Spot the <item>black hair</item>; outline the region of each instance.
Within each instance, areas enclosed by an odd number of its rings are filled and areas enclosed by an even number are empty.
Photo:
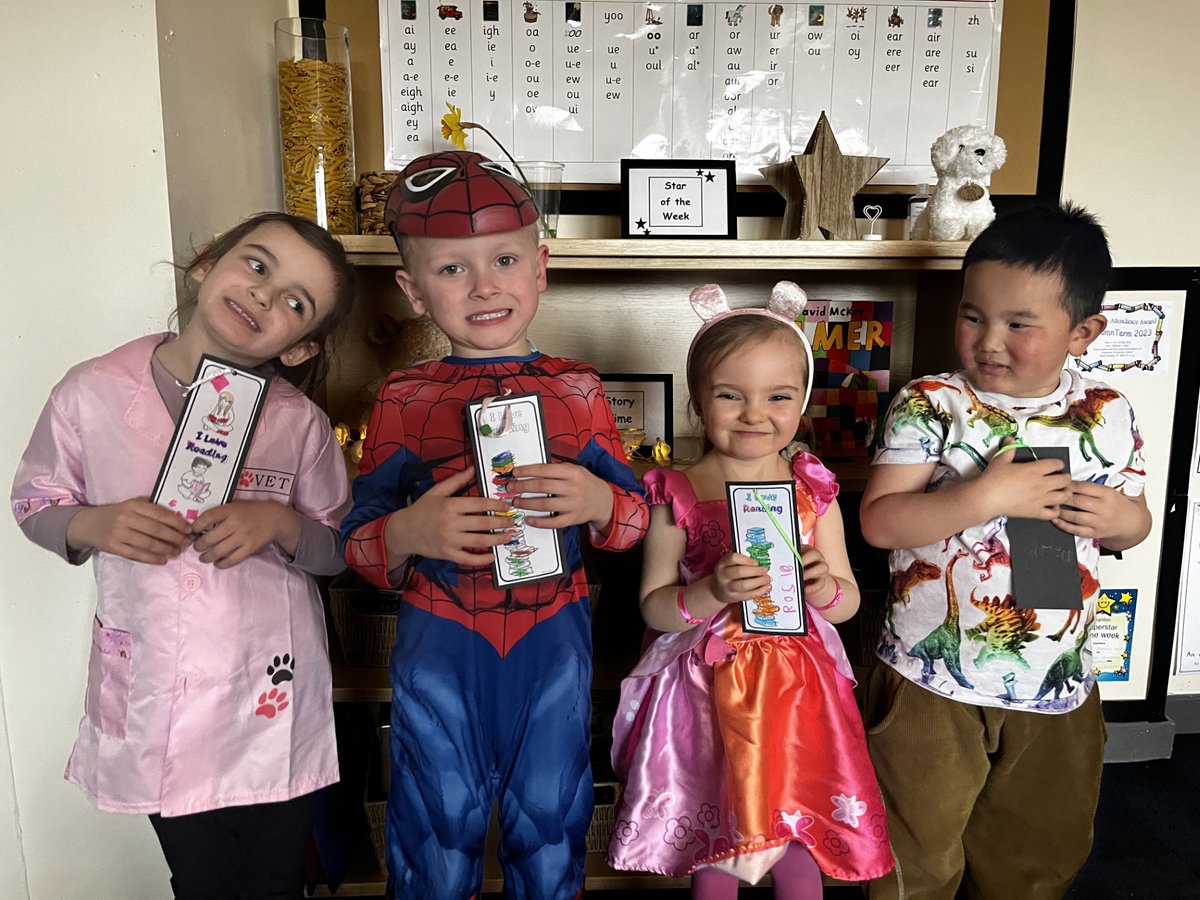
[[[211,461],[203,457],[198,456],[194,458],[190,468],[195,468],[198,464],[203,464],[206,468],[211,467]]]
[[[277,223],[290,227],[297,235],[325,258],[333,275],[335,296],[333,307],[305,339],[317,343],[321,350],[318,354],[295,367],[287,367],[278,359],[272,361],[277,373],[303,390],[310,390],[324,381],[329,369],[329,359],[336,334],[352,310],[356,282],[355,269],[348,260],[343,245],[324,228],[307,219],[281,212],[264,212],[248,218],[202,247],[187,265],[179,267],[189,289],[195,282],[193,276],[199,269],[213,265],[248,235],[264,224]],[[178,316],[185,322],[198,301],[196,294],[191,291],[179,305]]]
[[[1095,217],[1080,206],[1068,202],[1060,206],[1032,206],[997,217],[969,246],[963,260],[963,272],[978,262],[993,261],[1035,272],[1059,275],[1063,288],[1060,302],[1074,325],[1098,313],[1111,276],[1112,261],[1105,232]]]

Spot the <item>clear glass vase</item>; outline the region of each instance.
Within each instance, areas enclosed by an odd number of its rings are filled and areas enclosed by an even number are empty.
[[[278,77],[282,174],[285,211],[314,221],[334,233],[356,234],[355,173],[350,68],[349,35],[346,27],[319,19],[290,17],[275,22],[275,42]]]

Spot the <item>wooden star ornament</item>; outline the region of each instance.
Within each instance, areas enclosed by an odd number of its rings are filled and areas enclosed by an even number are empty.
[[[822,112],[803,154],[793,156],[788,161],[759,169],[764,177],[786,200],[782,237],[788,238],[813,239],[818,229],[826,239],[858,239],[853,204],[855,194],[888,162],[888,158],[843,155],[825,113]]]

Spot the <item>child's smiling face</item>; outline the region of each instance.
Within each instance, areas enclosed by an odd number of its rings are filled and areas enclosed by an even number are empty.
[[[417,314],[428,313],[449,339],[455,356],[470,358],[521,356],[529,354],[528,329],[538,308],[539,296],[547,287],[547,247],[538,243],[535,225],[511,231],[454,238],[408,237],[405,268],[398,270],[395,277]]]
[[[1097,315],[1073,325],[1062,301],[1063,283],[1057,272],[1042,272],[994,261],[983,261],[970,266],[965,273],[955,333],[956,347],[962,367],[976,388],[1012,397],[1045,397],[1058,387],[1067,355],[1080,356],[1104,328],[1105,319]]]
[[[268,221],[253,230],[212,264],[195,270],[193,276],[199,284],[197,308],[186,331],[198,328],[204,333],[206,351],[240,364],[255,366],[277,357],[291,367],[318,353],[320,347],[306,339],[335,305],[334,273],[324,256],[287,225]]]
[[[790,334],[779,333],[745,345],[730,353],[715,366],[701,394],[699,406],[705,431],[715,450],[729,457],[746,460],[759,459],[776,454],[793,440],[798,429],[805,401],[808,379],[805,360],[798,340]]]

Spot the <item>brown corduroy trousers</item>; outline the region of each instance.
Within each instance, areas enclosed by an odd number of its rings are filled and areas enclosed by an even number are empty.
[[[973,900],[1060,900],[1090,853],[1106,736],[1098,689],[1078,708],[1062,715],[976,706],[949,699],[909,681],[885,664],[877,663],[868,678],[863,706],[868,745],[887,808],[888,823],[897,864],[896,871],[869,884],[870,900],[920,900],[963,897]]]

